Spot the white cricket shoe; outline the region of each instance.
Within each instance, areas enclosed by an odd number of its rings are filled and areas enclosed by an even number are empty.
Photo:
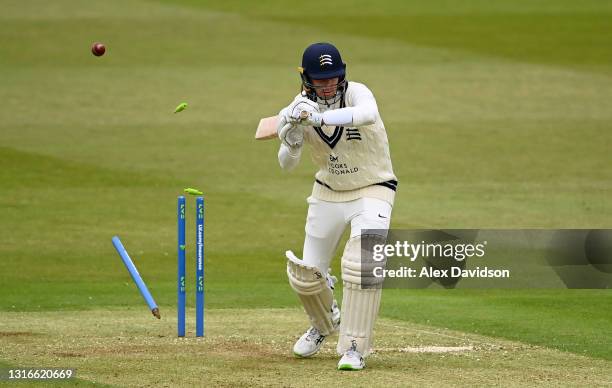
[[[299,357],[309,357],[317,353],[320,349],[325,341],[326,337],[319,332],[319,330],[311,326],[300,338],[295,344],[293,348],[294,354]]]
[[[356,349],[356,345],[353,341],[353,346],[348,350],[344,353],[338,364],[338,370],[346,370],[350,371],[361,370],[365,368],[365,363],[364,359],[360,353]]]
[[[295,344],[293,350],[294,354],[299,357],[308,357],[312,356],[318,352],[324,343],[327,336],[321,334],[317,328],[310,327],[298,340]],[[337,302],[334,300],[332,307],[332,319],[334,330],[337,330],[340,324],[340,318],[341,314]]]

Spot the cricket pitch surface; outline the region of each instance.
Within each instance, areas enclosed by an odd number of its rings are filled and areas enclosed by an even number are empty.
[[[530,385],[579,386],[588,380],[591,386],[612,385],[612,362],[515,342],[382,318],[377,321],[375,351],[367,360],[367,368],[360,372],[343,372],[335,370],[338,358],[335,349],[337,334],[329,338],[318,355],[309,359],[295,358],[292,353],[293,342],[307,329],[305,314],[299,309],[215,309],[206,311],[206,332],[204,338],[194,338],[194,319],[188,319],[187,338],[176,338],[176,310],[162,309],[162,321],[157,321],[144,309],[105,309],[57,312],[3,312],[0,324],[0,358],[10,366],[22,368],[35,366],[76,368],[76,384],[83,385],[90,383],[124,386],[181,386],[205,384],[209,386],[312,386],[313,382],[320,384],[371,386],[467,386],[484,385],[509,386]],[[194,317],[194,310],[188,310],[188,318]]]

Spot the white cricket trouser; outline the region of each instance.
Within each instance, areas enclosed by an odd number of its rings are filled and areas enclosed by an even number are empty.
[[[351,237],[357,236],[361,234],[362,229],[389,229],[392,207],[388,202],[373,198],[363,198],[346,202],[330,202],[317,199],[311,196],[307,200],[309,206],[305,229],[306,234],[303,251],[303,259],[306,264],[316,266],[326,275],[335,251],[346,226],[350,224],[351,230]]]

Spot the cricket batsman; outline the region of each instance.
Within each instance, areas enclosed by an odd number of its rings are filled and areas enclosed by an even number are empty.
[[[392,169],[387,135],[372,92],[363,84],[346,80],[346,67],[337,48],[330,43],[315,43],[305,49],[299,69],[303,89],[288,106],[281,110],[277,130],[281,142],[278,158],[282,170],[290,171],[299,163],[305,142],[309,146],[313,160],[318,167],[315,177],[312,192],[307,201],[309,205],[305,228],[305,238],[301,260],[290,251],[286,252],[289,283],[300,299],[309,318],[311,326],[294,345],[294,354],[300,357],[311,357],[317,353],[328,336],[339,330],[337,351],[341,358],[338,364],[339,370],[362,370],[365,366],[364,359],[370,351],[373,343],[373,329],[380,305],[381,284],[362,288],[361,242],[363,229],[388,230],[398,181]],[[344,249],[341,261],[343,288],[342,313],[339,308],[333,294],[335,279],[328,271],[333,254],[345,229],[349,224],[351,233]]]

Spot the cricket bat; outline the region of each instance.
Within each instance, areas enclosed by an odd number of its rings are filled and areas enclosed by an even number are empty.
[[[277,116],[274,116],[263,118],[260,120],[255,136],[255,140],[264,140],[271,139],[277,137],[277,125],[279,118],[278,114]],[[297,123],[298,125],[309,117],[309,111],[301,111]]]
[[[278,121],[280,116],[276,115],[278,116],[274,116],[263,118],[260,121],[256,131],[255,138],[257,140],[266,140],[276,138],[277,134],[276,130]]]

